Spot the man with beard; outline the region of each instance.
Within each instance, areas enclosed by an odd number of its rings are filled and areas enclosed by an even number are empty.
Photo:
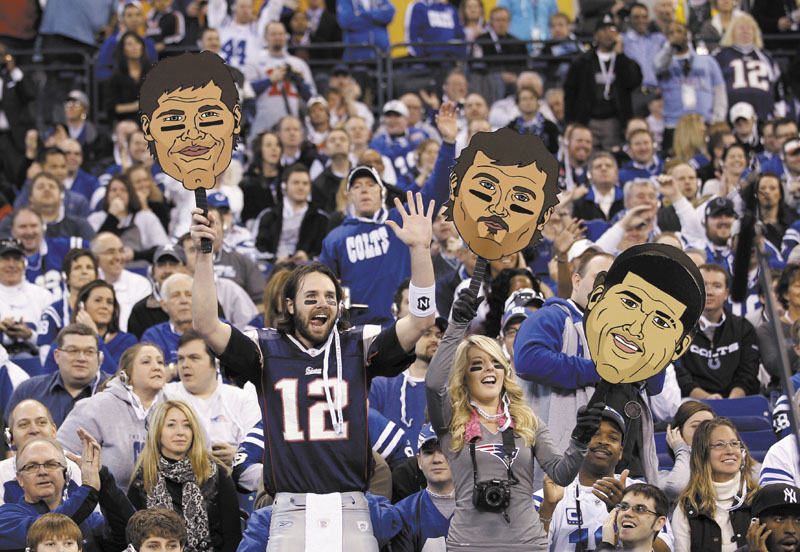
[[[392,378],[378,377],[373,380],[369,395],[370,407],[374,408],[406,431],[408,436],[418,435],[425,423],[425,414],[426,402],[424,381],[428,366],[447,327],[447,321],[443,318],[437,317],[436,322],[425,331],[415,345],[416,360],[401,374]],[[409,439],[413,444],[416,453],[416,440]]]
[[[603,522],[619,501],[626,487],[640,482],[627,476],[627,470],[615,475],[614,468],[622,457],[625,434],[625,423],[622,416],[612,408],[607,407],[603,410],[600,428],[591,440],[577,478],[567,487],[560,487],[547,478],[542,489],[534,494],[534,500],[537,504],[540,517],[548,531],[550,550],[561,552],[577,551],[579,541],[583,550],[593,550],[600,544]],[[671,530],[666,526],[659,534],[653,548],[656,552],[671,550],[673,541]]]
[[[564,148],[559,165],[559,189],[570,191],[581,184],[588,189],[590,185],[589,177],[588,162],[593,153],[593,140],[591,130],[583,125],[574,124],[568,127],[564,137]]]
[[[409,192],[406,207],[396,202],[402,226],[391,219],[385,224],[409,250],[411,274],[409,301],[411,314],[384,329],[370,325],[346,330],[346,321],[340,319],[344,297],[336,276],[322,263],[303,264],[292,272],[282,292],[283,314],[275,329],[258,329],[246,335],[218,319],[212,255],[199,253],[196,261],[192,308],[193,325],[220,358],[223,368],[241,385],[250,380],[260,389],[265,429],[264,486],[268,493],[275,496],[270,533],[270,550],[352,549],[377,551],[365,495],[374,465],[368,439],[367,394],[370,378],[380,375],[390,377],[400,374],[410,363],[410,349],[435,321],[435,285],[430,250],[434,201],[425,208],[421,193],[414,198]],[[191,237],[199,252],[201,238],[215,238],[217,220],[204,217],[200,209],[194,209]]]

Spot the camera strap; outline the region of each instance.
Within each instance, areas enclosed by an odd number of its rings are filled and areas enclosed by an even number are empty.
[[[513,455],[515,448],[513,428],[509,427],[502,431],[504,458],[504,462],[506,465],[509,484],[514,486],[520,482],[513,472],[511,465],[513,460]],[[478,484],[478,471],[475,452],[475,439],[469,443],[470,454],[472,463],[474,483]]]

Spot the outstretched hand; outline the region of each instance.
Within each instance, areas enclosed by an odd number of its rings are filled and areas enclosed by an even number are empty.
[[[431,199],[426,215],[421,193],[413,194],[408,190],[407,195],[407,204],[403,205],[397,197],[394,201],[403,222],[402,228],[395,222],[389,219],[385,222],[394,232],[400,240],[407,245],[410,249],[416,247],[430,247],[432,236],[432,224],[435,202]]]
[[[458,132],[458,118],[459,110],[453,102],[446,102],[441,107],[435,117],[437,127],[444,141],[450,143],[454,143]]]
[[[601,415],[606,406],[603,402],[598,402],[591,405],[585,405],[580,407],[577,412],[576,419],[576,425],[572,432],[571,437],[581,444],[588,446],[592,438],[599,428],[601,423]]]

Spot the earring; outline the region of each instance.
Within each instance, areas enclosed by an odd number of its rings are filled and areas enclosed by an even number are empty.
[[[127,384],[128,380],[127,374],[125,372],[121,372],[119,376],[120,381],[124,384]]]

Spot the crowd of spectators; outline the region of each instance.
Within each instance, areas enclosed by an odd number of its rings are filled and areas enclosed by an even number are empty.
[[[794,435],[778,441],[760,464],[749,454],[736,425],[701,401],[783,393],[781,347],[800,383],[800,78],[800,54],[792,53],[800,33],[800,5],[794,0],[576,0],[574,17],[560,11],[557,0],[412,1],[403,14],[390,0],[151,0],[21,0],[0,5],[0,420],[7,429],[0,460],[0,550],[52,550],[41,543],[60,540],[87,550],[120,550],[160,538],[183,550],[265,550],[271,528],[270,486],[262,478],[268,444],[259,387],[225,370],[225,355],[196,323],[198,282],[207,282],[192,223],[193,194],[163,171],[139,122],[139,89],[157,60],[186,51],[209,50],[227,62],[239,94],[244,126],[230,165],[208,195],[217,316],[237,333],[272,327],[292,337],[295,297],[284,296],[285,284],[316,260],[341,284],[341,306],[352,325],[388,326],[415,313],[408,303],[416,252],[398,229],[409,213],[398,205],[417,194],[434,208],[430,246],[437,314],[410,349],[414,354],[400,375],[370,377],[368,417],[352,422],[351,435],[365,435],[376,467],[366,498],[373,532],[383,551],[443,550],[492,538],[509,550],[783,551],[800,549],[800,456]],[[707,298],[688,352],[640,390],[654,423],[664,427],[673,465],[654,476],[628,449],[631,414],[606,408],[588,434],[586,407],[599,380],[575,375],[593,369],[582,324],[595,280],[625,250],[644,243],[663,243],[683,250],[700,269]],[[476,134],[503,128],[539,137],[558,161],[559,201],[534,247],[489,263],[477,300],[466,291],[477,260],[446,215],[453,163]],[[506,369],[516,434],[527,446],[515,459],[526,482],[511,498],[514,523],[496,516],[497,535],[462,514],[457,503],[472,500],[448,466],[469,463],[463,436],[447,435],[441,411],[453,397],[426,398],[426,379],[441,340],[459,332],[470,355]],[[755,252],[750,256],[744,301],[731,299],[734,253],[748,205],[755,204],[780,317],[775,337]],[[390,89],[374,69],[395,52],[387,26],[404,16],[408,56],[397,62]],[[334,433],[338,422],[329,396],[321,430]],[[479,407],[486,438],[501,426]],[[529,504],[514,503],[528,486],[536,492]],[[448,362],[469,377],[464,357]],[[505,441],[489,452],[503,462]]]

